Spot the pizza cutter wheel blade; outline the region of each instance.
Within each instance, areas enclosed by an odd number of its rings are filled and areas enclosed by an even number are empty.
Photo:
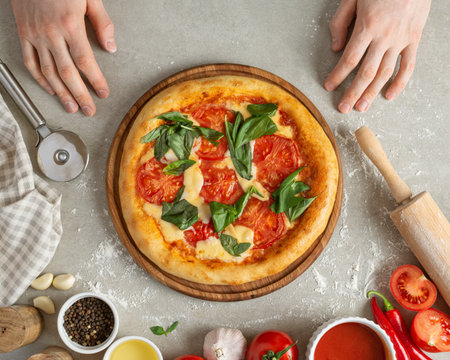
[[[52,180],[60,182],[65,182],[73,180],[81,174],[87,166],[89,159],[89,154],[86,145],[77,134],[65,130],[53,131],[48,128],[45,120],[8,68],[0,59],[0,81],[15,102],[29,121],[32,126],[36,131],[38,136],[37,147],[38,145],[37,158],[38,166],[44,175]]]

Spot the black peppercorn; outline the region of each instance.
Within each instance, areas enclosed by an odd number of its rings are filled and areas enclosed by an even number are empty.
[[[87,297],[76,301],[65,313],[63,326],[69,338],[79,344],[86,347],[95,346],[100,344],[107,340],[111,333],[114,326],[114,316],[110,307],[103,301],[95,297]]]

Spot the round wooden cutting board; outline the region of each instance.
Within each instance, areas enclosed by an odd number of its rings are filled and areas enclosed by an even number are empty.
[[[135,261],[153,277],[164,285],[193,297],[215,301],[235,301],[251,299],[270,293],[284,286],[294,280],[310,266],[324,249],[328,242],[336,225],[341,209],[343,190],[342,167],[340,157],[333,134],[323,117],[317,109],[307,97],[292,85],[279,77],[266,71],[249,66],[234,64],[211,64],[196,67],[177,73],[158,83],[145,93],[131,108],[127,113],[119,126],[112,142],[107,163],[106,174],[106,190],[109,209],[113,223],[122,242]],[[173,85],[184,81],[220,75],[231,75],[255,78],[277,85],[298,99],[308,109],[323,128],[330,140],[336,152],[339,168],[339,175],[336,199],[332,213],[325,231],[318,237],[309,250],[283,271],[274,275],[255,281],[238,285],[210,285],[191,282],[167,273],[158,267],[140,252],[130,235],[122,215],[118,187],[119,172],[124,144],[130,129],[137,115],[143,106],[155,95]]]

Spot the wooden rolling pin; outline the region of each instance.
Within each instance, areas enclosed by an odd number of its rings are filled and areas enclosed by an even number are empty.
[[[0,308],[0,353],[7,353],[29,344],[37,340],[43,330],[44,324],[42,316],[36,308],[26,305],[14,305],[9,307]]]
[[[440,292],[440,293],[450,307],[450,224],[429,193],[425,191],[413,197],[411,191],[395,171],[386,156],[380,143],[371,130],[364,126],[354,132],[361,148],[378,169],[386,181],[395,199],[400,206],[389,214],[401,234]]]

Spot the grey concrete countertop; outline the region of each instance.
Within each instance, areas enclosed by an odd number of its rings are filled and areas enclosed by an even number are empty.
[[[119,337],[127,335],[143,335],[160,346],[165,359],[188,353],[201,355],[204,335],[215,327],[235,327],[241,329],[249,341],[259,332],[273,328],[283,330],[299,341],[300,358],[304,359],[308,339],[320,324],[333,318],[348,316],[361,316],[372,319],[368,301],[363,294],[369,289],[377,289],[387,294],[390,273],[401,264],[419,264],[387,216],[396,205],[383,179],[360,151],[352,133],[364,123],[377,134],[394,166],[416,194],[425,189],[430,192],[446,216],[450,218],[450,122],[448,116],[450,112],[450,44],[448,40],[450,17],[447,0],[434,0],[423,36],[413,77],[399,98],[391,103],[379,96],[368,112],[342,115],[335,108],[350,80],[333,93],[326,92],[321,85],[340,57],[331,51],[328,23],[338,5],[338,1],[257,1],[174,1],[153,0],[109,1],[104,4],[115,24],[118,52],[112,56],[100,49],[89,26],[96,58],[110,86],[111,94],[107,100],[96,99],[97,113],[93,118],[65,113],[56,98],[45,93],[30,76],[24,66],[9,0],[1,0],[0,25],[0,56],[7,64],[52,127],[60,127],[78,133],[89,146],[91,161],[84,174],[70,183],[51,183],[63,193],[62,214],[64,233],[55,255],[45,271],[76,274],[76,285],[68,291],[49,290],[42,293],[29,288],[17,303],[31,304],[33,297],[43,294],[51,296],[59,308],[68,297],[79,292],[90,291],[104,294],[116,304],[120,315]],[[197,65],[218,62],[242,63],[261,68],[281,76],[306,94],[321,112],[334,132],[343,162],[345,188],[341,215],[335,231],[326,249],[307,271],[287,286],[271,294],[253,300],[230,303],[217,303],[190,298],[158,283],[137,266],[120,242],[109,216],[104,188],[106,163],[109,147],[117,127],[132,104],[154,84],[175,72]],[[50,345],[62,345],[56,330],[56,315],[45,316],[45,331],[35,343],[9,354],[1,354],[0,359],[24,359]],[[22,130],[37,172],[33,132],[20,112],[1,89]],[[167,337],[156,337],[148,328],[160,324],[166,326],[179,320],[179,327]],[[435,307],[448,313],[449,309],[439,296]],[[73,355],[79,359],[102,359],[102,353],[94,356]],[[449,359],[449,354],[436,354],[432,359]],[[402,310],[409,322],[414,313]]]

